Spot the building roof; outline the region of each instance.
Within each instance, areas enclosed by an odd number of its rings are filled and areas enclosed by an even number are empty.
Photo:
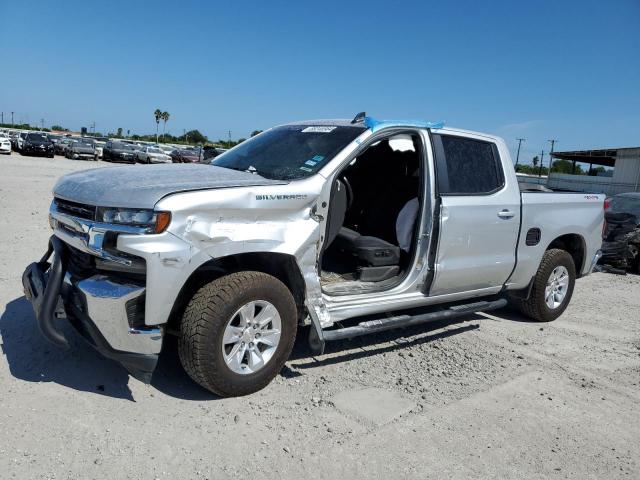
[[[596,149],[591,150],[573,151],[553,152],[552,155],[553,158],[579,162],[605,166],[614,167],[616,159],[620,150],[638,150],[638,154],[640,157],[640,147],[626,147],[622,148]]]

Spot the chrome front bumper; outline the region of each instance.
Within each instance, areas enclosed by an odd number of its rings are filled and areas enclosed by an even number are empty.
[[[127,307],[133,302],[144,300],[146,287],[101,275],[80,279],[75,278],[67,272],[68,247],[54,235],[50,242],[50,248],[41,261],[27,266],[22,280],[26,296],[32,303],[41,332],[51,342],[62,347],[68,346],[68,342],[56,325],[56,319],[66,317],[84,338],[102,354],[121,363],[134,377],[149,383],[163,345],[163,328],[144,326],[144,322],[132,322]],[[52,263],[47,262],[52,251],[56,251]]]
[[[103,275],[97,275],[74,282],[69,274],[66,274],[61,294],[67,311],[72,301],[75,313],[80,312],[91,321],[112,349],[119,351],[141,354],[157,354],[161,351],[163,334],[162,328],[156,327],[134,327],[130,325],[129,318],[127,314],[127,304],[144,298],[145,288],[137,285],[116,282]]]

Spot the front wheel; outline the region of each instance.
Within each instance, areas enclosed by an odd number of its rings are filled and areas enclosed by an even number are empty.
[[[195,294],[185,309],[180,329],[179,354],[184,369],[195,382],[214,393],[224,397],[246,395],[262,389],[279,373],[290,354],[295,340],[297,324],[297,308],[291,292],[281,281],[265,273],[248,271],[230,274],[215,280],[204,286]]]
[[[541,322],[547,322],[555,320],[565,311],[572,297],[576,276],[574,261],[568,252],[558,249],[550,249],[545,252],[533,282],[533,286],[529,298],[525,300],[520,300],[517,305],[523,313],[532,319]]]

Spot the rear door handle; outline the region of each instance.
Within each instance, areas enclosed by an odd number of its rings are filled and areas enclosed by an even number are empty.
[[[497,213],[499,218],[508,219],[514,217],[515,214],[512,211],[505,209]]]

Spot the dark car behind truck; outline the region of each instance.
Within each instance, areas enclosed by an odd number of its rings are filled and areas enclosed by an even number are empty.
[[[107,161],[129,163],[135,163],[135,150],[133,146],[129,144],[121,142],[108,141],[103,148],[103,160]]]
[[[28,133],[25,138],[20,153],[24,155],[41,156],[46,156],[50,158],[54,158],[54,145],[45,133]]]
[[[640,274],[640,193],[636,192],[620,193],[609,199],[605,219],[606,223],[602,248],[603,255],[600,263],[623,269],[630,269]]]

